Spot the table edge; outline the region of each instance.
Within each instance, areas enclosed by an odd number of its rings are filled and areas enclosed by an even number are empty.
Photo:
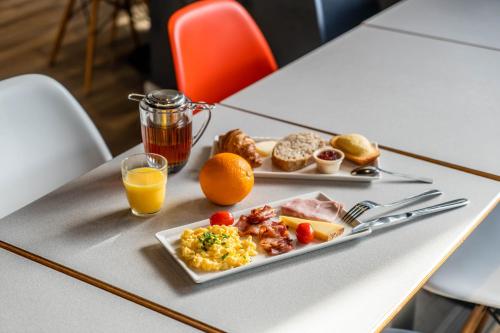
[[[429,34],[416,32],[414,31],[391,27],[380,24],[368,22],[361,22],[361,26],[371,28],[389,31],[397,33],[409,35],[424,38],[447,42],[461,45],[479,48],[488,50],[493,51],[500,51],[500,48],[469,42],[464,41],[450,38],[437,36]]]

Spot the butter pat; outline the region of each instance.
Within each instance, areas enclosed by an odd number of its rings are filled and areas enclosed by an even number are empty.
[[[275,145],[276,145],[276,141],[260,141],[262,142],[257,142],[255,146],[256,146],[257,153],[263,157],[267,157],[271,155]]]
[[[300,223],[309,223],[313,229],[315,238],[320,239],[318,240],[328,241],[334,238],[342,235],[344,231],[344,227],[338,224],[327,222],[316,221],[299,218],[286,216],[280,216],[280,220],[286,225],[294,229],[296,229]]]

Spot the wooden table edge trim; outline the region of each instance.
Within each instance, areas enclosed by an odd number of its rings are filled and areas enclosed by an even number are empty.
[[[5,242],[0,240],[0,247],[6,250],[43,265],[79,280],[85,283],[89,284],[118,296],[166,316],[205,332],[214,333],[225,332],[217,328],[173,310],[134,294],[97,279],[35,254]]]
[[[467,173],[498,181],[500,181],[500,175],[498,175],[478,170],[466,167],[448,162],[409,152],[388,146],[378,143],[379,148],[393,152],[402,155],[410,157],[428,162],[450,168],[461,171]],[[331,135],[340,135],[337,133],[323,130],[313,127],[305,125],[271,116],[260,114],[256,112],[245,109],[227,104],[223,103],[217,103],[220,105],[243,112],[262,117],[270,119],[316,131]]]
[[[412,290],[404,300],[397,306],[393,312],[382,321],[382,323],[375,328],[374,332],[379,333],[383,331],[383,330],[407,304],[425,284],[430,278],[447,260],[462,244],[472,233],[497,206],[500,201],[498,194],[496,200],[496,201],[491,203],[486,210],[474,223],[474,224],[466,233],[457,243],[453,245],[452,249],[444,256],[436,266],[431,269],[431,270],[417,286],[416,288]]]
[[[428,34],[415,32],[407,30],[396,28],[387,27],[382,25],[366,22],[362,22],[361,25],[365,27],[389,31],[402,34],[410,35],[423,38],[431,39],[439,41],[447,42],[456,44],[484,49],[492,51],[500,51],[500,48],[493,47],[474,43],[459,40],[450,38],[435,36]]]

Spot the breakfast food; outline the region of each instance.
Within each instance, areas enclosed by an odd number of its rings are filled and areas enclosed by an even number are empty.
[[[318,172],[325,174],[332,174],[338,172],[343,161],[345,156],[342,151],[334,148],[329,147],[325,147],[318,150],[313,154],[314,159],[316,163]]]
[[[231,225],[236,220],[229,211],[218,211],[211,215],[209,221],[203,221],[204,227],[198,227],[201,223],[196,223],[196,228],[186,228],[180,236],[180,246],[176,248],[176,253],[189,267],[206,272],[212,272],[225,270],[249,264],[252,260],[251,256],[259,256],[257,262],[261,261],[263,256],[274,256],[290,252],[296,248],[299,252],[305,247],[319,245],[318,241],[329,241],[344,234],[344,226],[330,222],[313,220],[312,217],[323,218],[334,220],[341,208],[340,204],[334,201],[322,201],[314,199],[303,199],[297,198],[275,207],[265,205],[251,210],[246,214],[239,215],[237,222]],[[277,216],[280,211],[308,217],[307,219],[283,215]]]
[[[271,156],[273,150],[276,144],[276,141],[260,141],[255,144],[258,154],[262,156],[263,157],[267,157]]]
[[[346,134],[344,135],[336,136],[331,139],[330,143],[333,147],[338,149],[344,152],[345,158],[357,164],[362,165],[367,164],[373,161],[379,157],[380,151],[365,137],[359,134]]]
[[[340,153],[335,150],[331,149],[327,149],[320,151],[318,155],[317,156],[319,159],[327,161],[332,161],[340,159],[342,156]]]
[[[205,228],[189,229],[184,230],[181,236],[180,255],[189,266],[205,271],[216,271],[225,270],[247,264],[251,261],[250,257],[256,255],[256,245],[250,236],[243,239],[238,235],[238,229],[230,226],[210,226]]]
[[[234,219],[231,213],[227,211],[220,211],[211,215],[210,220],[210,224],[211,226],[216,225],[223,225],[230,226],[234,223]]]
[[[301,169],[305,167],[313,162],[313,153],[320,148],[326,146],[326,142],[319,136],[311,132],[306,132],[302,133],[298,133],[289,135],[277,142],[272,153],[272,161],[275,166],[285,171],[293,171]]]
[[[199,181],[203,192],[208,199],[218,205],[232,205],[244,199],[249,194],[253,187],[254,179],[253,170],[246,160],[240,156],[232,153],[221,153],[216,155],[207,161],[201,170],[199,176]]]
[[[335,201],[322,201],[315,199],[302,199],[298,198],[284,204],[281,208],[282,215],[301,218],[318,221],[335,222],[343,205]]]
[[[314,239],[314,231],[310,223],[302,223],[296,226],[296,235],[298,242],[302,243],[303,244],[307,244],[313,241]]]
[[[233,153],[238,155],[242,157],[254,168],[258,167],[262,164],[262,160],[261,156],[257,153],[255,141],[245,133],[239,129],[234,129],[229,131],[225,134],[219,136],[218,143],[218,153],[226,152]]]
[[[273,218],[276,217],[276,211],[268,205],[252,210],[249,215],[241,215],[236,225],[239,230],[239,235],[241,236],[252,235],[259,239],[259,245],[270,255],[276,255],[290,251],[294,248],[285,223],[272,221]]]
[[[290,227],[298,230],[299,226],[303,224],[309,224],[312,228],[314,233],[314,237],[320,240],[327,241],[342,235],[344,231],[344,226],[337,224],[328,222],[316,221],[287,216],[280,216],[280,220],[285,224]]]

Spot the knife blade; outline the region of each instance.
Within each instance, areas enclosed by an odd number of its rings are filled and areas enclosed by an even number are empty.
[[[420,209],[398,214],[391,215],[369,220],[358,225],[352,229],[352,233],[360,232],[369,228],[376,229],[386,225],[396,225],[402,223],[411,221],[419,217],[437,213],[438,212],[445,211],[462,207],[468,204],[470,200],[464,198],[453,200],[436,205],[431,206]]]

